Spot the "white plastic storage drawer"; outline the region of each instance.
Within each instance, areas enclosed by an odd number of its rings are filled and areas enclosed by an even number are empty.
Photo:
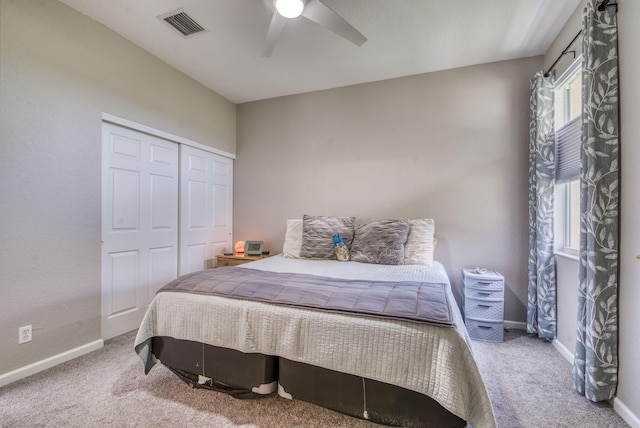
[[[477,340],[497,342],[502,342],[504,335],[504,325],[503,321],[477,319],[466,317],[466,324],[470,337]]]
[[[465,282],[466,287],[477,289],[492,290],[503,290],[503,286],[504,282],[503,278],[498,279],[490,278],[478,278],[467,274]]]
[[[500,300],[504,300],[504,289],[502,286],[500,289],[490,288],[484,288],[476,286],[477,287],[466,287],[465,293],[465,297],[470,298],[485,299]]]
[[[497,300],[483,299],[479,299],[467,297],[465,303],[465,316],[476,319],[480,319],[498,321],[502,320],[503,316],[503,309],[504,303],[502,299]]]

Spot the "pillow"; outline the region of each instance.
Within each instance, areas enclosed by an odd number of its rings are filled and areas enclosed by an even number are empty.
[[[401,265],[404,261],[404,246],[408,236],[410,225],[408,221],[396,220],[381,220],[361,225],[357,228],[351,250],[351,260],[359,262],[389,265]]]
[[[283,253],[284,257],[295,258],[300,258],[300,254],[302,243],[302,226],[303,222],[302,219],[291,219],[287,221],[287,225],[285,235],[285,239],[283,247]]]
[[[337,233],[341,233],[344,241],[349,248],[352,241],[354,233],[355,217],[344,217],[314,216],[304,215],[302,222],[302,244],[300,252],[300,257],[309,258],[336,259],[334,250],[333,235]]]
[[[430,266],[433,264],[433,256],[435,245],[434,239],[435,223],[433,219],[429,218],[417,219],[409,220],[411,226],[405,247],[404,258],[404,264],[414,264]]]

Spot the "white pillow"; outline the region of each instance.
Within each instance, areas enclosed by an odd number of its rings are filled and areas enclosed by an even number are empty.
[[[302,245],[303,225],[303,219],[287,219],[287,225],[283,247],[283,253],[284,257],[295,258],[300,258],[300,253]]]
[[[433,263],[435,222],[430,218],[417,219],[409,220],[410,224],[410,231],[405,245],[404,264],[413,265],[422,265],[431,266]]]

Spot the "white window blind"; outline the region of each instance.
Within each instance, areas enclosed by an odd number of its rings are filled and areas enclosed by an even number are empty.
[[[580,157],[581,135],[582,122],[580,115],[567,123],[556,131],[556,182],[561,183],[579,179],[580,169]]]

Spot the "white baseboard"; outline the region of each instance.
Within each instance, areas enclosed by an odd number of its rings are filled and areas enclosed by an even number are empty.
[[[103,347],[105,342],[101,339],[47,358],[28,365],[0,375],[0,387],[37,373],[60,364],[66,362]]]
[[[640,428],[640,418],[631,411],[619,398],[615,397],[613,400],[613,408],[631,428]]]
[[[520,322],[514,321],[504,320],[504,327],[508,329],[525,330],[526,330],[526,323],[524,322]]]
[[[633,428],[640,428],[640,420],[619,398],[615,397],[614,399],[609,401],[613,408],[620,416],[623,420]],[[574,355],[560,342],[556,339],[553,339],[552,344],[561,355],[573,366]]]
[[[565,346],[559,341],[555,338],[552,342],[552,344],[558,351],[569,363],[573,365],[574,357],[573,353]]]

